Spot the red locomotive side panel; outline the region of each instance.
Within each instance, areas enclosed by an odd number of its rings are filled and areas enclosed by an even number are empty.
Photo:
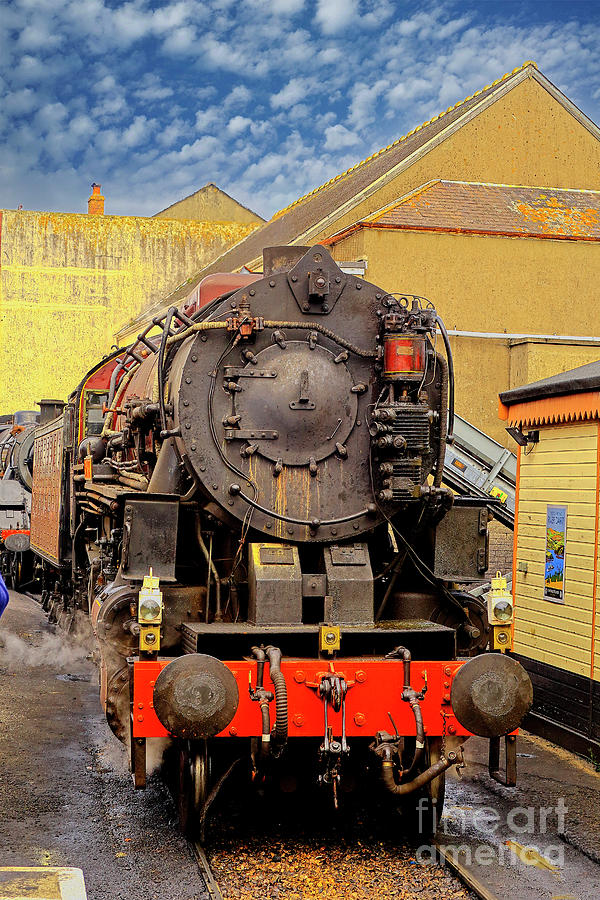
[[[31,547],[50,562],[60,565],[60,529],[62,514],[62,492],[61,487],[63,460],[63,418],[62,416],[36,436],[34,443],[34,482],[35,488],[32,494],[31,527]]]

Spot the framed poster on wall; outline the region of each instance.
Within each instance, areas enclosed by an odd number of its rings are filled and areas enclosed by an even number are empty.
[[[566,538],[567,506],[561,506],[547,505],[546,530],[545,565],[544,588],[544,598],[557,603],[564,603],[565,577],[565,556]]]

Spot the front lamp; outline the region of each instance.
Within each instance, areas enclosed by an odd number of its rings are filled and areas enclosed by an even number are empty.
[[[147,596],[140,600],[138,612],[138,618],[141,623],[156,624],[154,623],[160,622],[162,613],[162,604],[158,599],[152,596]]]
[[[501,622],[507,622],[511,621],[513,614],[513,605],[507,600],[501,599],[493,604],[492,613],[494,618]]]

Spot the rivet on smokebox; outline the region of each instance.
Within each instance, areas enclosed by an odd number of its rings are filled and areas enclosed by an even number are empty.
[[[304,723],[304,716],[301,714],[295,714],[293,717],[293,723],[298,727],[302,727]]]
[[[229,728],[229,734],[232,736],[237,736],[238,732],[237,728],[233,726]]]
[[[454,725],[450,725],[448,728],[448,733],[452,735],[456,733],[456,728]]]
[[[294,675],[294,680],[298,683],[303,683],[305,680],[305,673],[301,670],[297,670]]]
[[[354,722],[357,726],[361,727],[364,726],[366,722],[366,718],[365,714],[359,712],[354,715]]]
[[[449,693],[445,693],[443,697],[443,702],[446,703],[450,703],[450,695]]]
[[[446,666],[444,669],[444,673],[445,675],[450,676],[452,673],[451,667],[450,666]]]
[[[144,704],[140,702],[139,704],[138,702],[138,707],[141,711],[142,708],[143,710]]]
[[[358,670],[355,674],[355,680],[360,683],[364,683],[366,681],[367,677],[366,673],[362,670]]]
[[[138,722],[143,722],[144,720],[144,716],[142,715],[138,715],[137,718]]]

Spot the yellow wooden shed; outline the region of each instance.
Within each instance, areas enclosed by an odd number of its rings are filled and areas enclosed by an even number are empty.
[[[506,420],[507,429],[517,442],[518,456],[513,565],[514,625],[514,654],[530,673],[534,686],[534,708],[525,726],[583,754],[600,751],[600,623],[598,542],[600,507],[600,362],[595,362],[500,394],[500,416]]]

